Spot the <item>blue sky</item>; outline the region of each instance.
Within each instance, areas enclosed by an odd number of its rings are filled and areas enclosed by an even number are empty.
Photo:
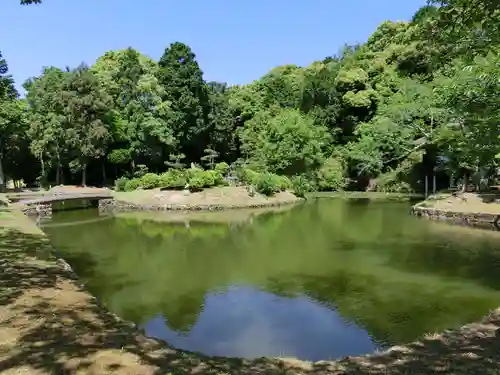
[[[44,0],[44,5],[20,6],[18,0],[3,0],[0,15],[0,22],[4,31],[0,44],[0,49],[7,60],[18,87],[28,78],[39,74],[43,66],[74,67],[83,61],[91,65],[105,51],[125,48],[131,46],[155,59],[160,57],[166,46],[175,41],[180,41],[190,46],[196,55],[206,79],[226,82],[230,84],[243,84],[257,79],[275,66],[286,64],[305,65],[335,53],[346,43],[363,42],[374,31],[378,24],[385,20],[408,20],[420,6],[425,5],[425,0],[351,0],[347,1],[319,0],[298,1],[270,0],[235,1],[225,0],[144,0],[140,1],[106,0]]]

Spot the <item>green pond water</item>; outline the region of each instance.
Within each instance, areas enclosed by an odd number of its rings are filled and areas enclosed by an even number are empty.
[[[117,217],[101,217],[96,210],[58,212],[42,226],[60,255],[68,261],[92,293],[109,309],[123,318],[139,325],[147,335],[163,339],[175,347],[206,354],[233,357],[292,356],[308,360],[332,359],[365,353],[414,340],[424,334],[458,326],[474,321],[500,305],[500,234],[423,220],[409,215],[410,204],[321,199],[278,212],[250,215],[248,211],[183,215],[140,213]]]

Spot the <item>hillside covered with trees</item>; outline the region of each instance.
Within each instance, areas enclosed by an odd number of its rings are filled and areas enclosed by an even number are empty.
[[[171,43],[157,62],[133,48],[107,52],[91,66],[83,64],[77,67],[45,67],[39,76],[25,81],[26,98],[20,98],[8,73],[7,57],[0,59],[0,187],[5,187],[6,179],[23,180],[27,183],[78,183],[94,185],[109,184],[122,177],[140,176],[148,172],[157,174],[194,163],[207,168],[223,161],[234,168],[287,177],[303,190],[370,190],[400,192],[422,191],[424,176],[436,172],[447,184],[450,174],[457,178],[480,173],[486,178],[495,176],[500,152],[500,57],[500,7],[495,0],[450,0],[435,2],[418,10],[410,22],[383,22],[363,44],[345,47],[337,54],[303,67],[292,65],[279,66],[251,84],[231,87],[222,82],[206,82],[194,52],[182,42]],[[24,4],[41,2],[22,0]]]

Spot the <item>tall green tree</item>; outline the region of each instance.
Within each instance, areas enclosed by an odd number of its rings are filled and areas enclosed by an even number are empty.
[[[104,91],[97,78],[88,67],[83,64],[69,73],[64,83],[63,91],[61,96],[64,104],[64,119],[68,125],[67,131],[70,135],[70,143],[73,149],[74,155],[73,165],[82,172],[82,185],[86,186],[86,176],[88,164],[93,160],[104,158],[107,145],[110,139],[110,128],[112,121],[112,114],[113,102],[111,96]]]
[[[123,50],[106,52],[103,56],[98,59],[91,69],[104,89],[112,98],[114,105],[114,123],[111,130],[113,141],[112,148],[108,150],[108,159],[115,164],[123,164],[130,163],[132,168],[144,158],[161,166],[162,161],[171,151],[171,147],[175,141],[167,120],[170,109],[170,102],[162,100],[163,86],[159,84],[156,76],[158,69],[157,63],[132,48]]]
[[[207,86],[203,78],[203,74],[196,60],[196,56],[187,45],[177,42],[166,48],[159,62],[159,70],[157,76],[164,89],[162,100],[171,103],[170,111],[165,115],[164,119],[177,138],[178,151],[186,155],[188,161],[198,161],[203,155],[203,151],[208,145],[210,141],[208,116],[209,112],[209,98]]]
[[[30,124],[28,132],[31,140],[30,148],[32,153],[41,164],[42,180],[46,179],[51,168],[55,168],[55,180],[56,184],[64,183],[63,170],[65,165],[70,161],[72,144],[71,136],[75,134],[70,131],[65,112],[65,102],[62,95],[69,72],[53,67],[46,67],[39,77],[33,78],[25,82],[26,97],[29,108],[27,116]]]
[[[14,82],[8,74],[8,67],[7,63],[0,53],[0,191],[5,191],[7,181],[4,167],[5,161],[10,151],[11,156],[16,146],[25,135],[25,104],[17,99],[17,92],[14,86]]]

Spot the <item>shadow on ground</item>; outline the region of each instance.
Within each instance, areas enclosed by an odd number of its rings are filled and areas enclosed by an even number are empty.
[[[0,374],[38,374],[119,374],[142,375],[191,374],[351,374],[500,374],[500,340],[495,335],[500,322],[499,314],[493,313],[482,322],[470,325],[460,330],[433,336],[419,342],[371,357],[348,358],[337,362],[321,362],[313,364],[294,360],[257,359],[252,361],[222,358],[212,358],[176,350],[159,341],[145,338],[132,327],[99,307],[95,299],[75,284],[74,275],[53,257],[50,245],[43,236],[27,234],[15,231],[0,232]]]

